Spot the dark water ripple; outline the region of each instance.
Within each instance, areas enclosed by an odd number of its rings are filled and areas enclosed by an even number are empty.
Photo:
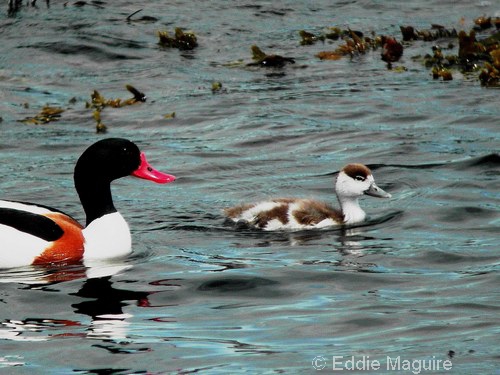
[[[299,29],[322,33],[331,25],[399,37],[399,24],[425,29],[435,22],[456,29],[471,27],[474,16],[499,14],[494,2],[449,5],[430,0],[396,4],[361,0],[346,2],[273,3],[223,2],[177,2],[141,4],[126,2],[37,3],[35,8],[23,2],[9,12],[5,3],[0,18],[0,108],[1,198],[40,202],[57,207],[82,220],[83,215],[70,179],[76,156],[97,138],[92,112],[84,107],[94,89],[109,98],[128,98],[124,85],[131,84],[147,93],[147,103],[101,112],[111,135],[137,140],[157,168],[180,176],[176,183],[165,187],[125,178],[112,186],[116,204],[130,223],[134,240],[133,257],[90,266],[40,267],[0,270],[0,369],[12,373],[216,373],[300,373],[313,371],[311,360],[322,355],[331,370],[333,355],[386,361],[387,356],[409,359],[451,359],[454,374],[498,372],[499,195],[498,90],[483,89],[473,77],[456,72],[451,82],[434,81],[415,56],[431,52],[431,44],[419,41],[406,48],[400,64],[408,68],[406,72],[387,71],[378,51],[333,62],[319,61],[314,54],[337,47],[336,41],[299,46]],[[265,233],[225,222],[222,211],[225,206],[277,196],[315,197],[336,204],[332,183],[343,164],[360,161],[370,166],[379,185],[394,195],[391,200],[362,199],[369,221],[351,228],[287,233]],[[196,32],[200,46],[193,51],[171,50],[158,46],[156,32],[179,27]],[[281,69],[246,68],[253,43],[266,51],[293,57],[297,63]],[[18,121],[37,113],[45,104],[66,109],[59,121],[31,127]],[[214,95],[210,88],[213,82],[222,82],[224,90]],[[175,111],[173,120],[163,117]]]

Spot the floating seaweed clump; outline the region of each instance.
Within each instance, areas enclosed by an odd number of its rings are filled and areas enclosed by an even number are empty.
[[[145,102],[147,98],[145,94],[141,92],[134,87],[130,85],[126,85],[126,89],[134,95],[133,97],[125,100],[119,98],[115,99],[107,99],[103,96],[95,89],[91,95],[91,102],[86,104],[86,108],[91,108],[101,109],[105,107],[109,107],[118,108],[129,105],[135,104],[139,102]]]
[[[440,38],[453,39],[458,42],[458,50],[456,54],[452,54],[444,55],[441,47],[437,46],[433,46],[433,53],[425,56],[423,60],[424,65],[432,70],[432,75],[434,79],[442,78],[444,80],[452,80],[452,73],[451,69],[455,69],[465,73],[480,71],[479,79],[482,85],[489,87],[496,86],[500,86],[498,80],[500,65],[500,52],[500,32],[497,31],[488,37],[478,38],[477,33],[484,35],[485,31],[495,26],[498,30],[500,27],[500,18],[496,18],[483,16],[474,20],[475,27],[467,33],[466,31],[449,30],[441,26],[433,25],[431,31],[417,31],[411,26],[400,26],[404,41],[409,41],[416,40],[433,41]],[[454,48],[454,44],[449,41],[448,44],[449,49]]]
[[[480,30],[484,30],[493,27],[493,25],[497,28],[495,29],[500,29],[500,17],[492,17],[480,16],[474,20],[476,27],[474,27]]]
[[[348,55],[352,57],[356,53],[363,54],[370,48],[375,45],[375,41],[369,38],[363,38],[363,34],[359,32],[348,30],[348,36],[344,36],[344,40],[345,44],[339,46],[333,51],[326,51],[320,52],[315,56],[322,60],[337,60],[344,56]],[[343,32],[339,31],[339,35],[347,35]]]
[[[450,68],[457,65],[459,59],[457,55],[445,55],[442,50],[442,48],[438,46],[432,47],[433,53],[432,55],[428,54],[424,56],[424,65],[429,68],[439,67],[442,68]]]
[[[330,27],[325,33],[317,35],[310,32],[304,30],[300,30],[299,33],[301,40],[300,45],[312,45],[319,41],[325,42],[327,40],[337,40],[343,37],[350,36],[352,31],[360,37],[364,36],[361,32],[357,31],[353,31],[349,29],[343,30],[337,27]]]
[[[457,36],[457,31],[454,29],[448,29],[441,25],[433,24],[430,29],[418,30],[411,26],[400,26],[400,30],[402,34],[403,41],[422,40],[427,41],[434,41],[441,38],[448,38]]]
[[[434,68],[433,66],[432,72],[433,78],[436,79],[442,78],[444,82],[445,81],[448,81],[453,79],[452,74],[450,70],[445,68],[435,66]]]
[[[391,63],[398,61],[401,57],[403,53],[403,45],[396,40],[395,38],[387,36],[376,36],[370,37],[364,36],[362,32],[358,31],[334,29],[336,30],[336,35],[342,36],[344,43],[332,51],[322,51],[315,55],[322,60],[337,60],[345,56],[349,56],[353,57],[357,54],[364,54],[368,51],[377,49],[378,47],[382,47],[381,59],[388,63],[388,67],[392,68]]]
[[[458,35],[459,42],[459,46],[458,57],[461,59],[476,60],[483,59],[486,52],[486,49],[484,45],[476,40],[476,35],[473,30],[468,34],[464,31],[460,31]]]
[[[162,47],[176,48],[180,50],[192,50],[198,46],[197,38],[195,34],[191,32],[185,32],[180,28],[175,28],[175,34],[172,38],[167,31],[158,31],[159,43]]]
[[[500,87],[500,70],[496,68],[492,65],[488,63],[486,63],[484,68],[481,72],[479,76],[480,81],[483,86],[492,87]]]
[[[101,116],[101,111],[106,107],[118,108],[123,107],[128,105],[132,105],[141,102],[145,102],[147,98],[145,94],[141,92],[134,87],[130,85],[126,85],[126,89],[133,94],[133,97],[125,100],[119,98],[115,99],[107,99],[103,96],[95,89],[91,95],[91,102],[86,102],[86,108],[94,108],[93,117],[96,122],[96,129],[97,133],[104,133],[107,131],[107,127],[102,123]]]
[[[308,32],[304,30],[302,30],[298,32],[301,38],[302,38],[300,44],[303,45],[311,45],[315,44],[315,43],[320,40],[324,42],[325,38],[323,35],[317,36],[315,34]]]
[[[492,87],[500,87],[500,48],[497,49],[492,51],[491,50],[490,54],[492,58],[492,63],[485,63],[485,67],[481,72],[479,76],[480,81],[483,86]]]
[[[211,88],[212,93],[215,94],[226,93],[227,91],[223,86],[221,82],[220,81],[216,81],[212,83]]]
[[[383,49],[381,54],[382,60],[390,64],[390,63],[395,62],[399,60],[403,54],[403,45],[396,40],[395,38],[391,37],[382,37]]]
[[[251,48],[252,53],[252,57],[254,62],[247,64],[247,66],[251,66],[274,67],[282,67],[288,63],[292,64],[296,63],[294,59],[289,57],[284,57],[279,55],[273,54],[269,55],[264,53],[258,46],[254,45]]]
[[[97,109],[93,111],[93,117],[96,122],[96,132],[99,133],[105,133],[107,132],[107,128],[106,125],[103,124],[101,118],[101,110]]]
[[[62,115],[60,114],[64,112],[64,109],[56,107],[44,106],[39,114],[33,117],[28,117],[20,121],[27,124],[38,125],[42,124],[46,124],[53,121],[58,121]]]

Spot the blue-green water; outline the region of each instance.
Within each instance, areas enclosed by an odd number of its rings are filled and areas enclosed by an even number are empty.
[[[407,70],[387,70],[378,50],[335,61],[320,61],[314,54],[337,48],[339,41],[300,46],[299,29],[320,33],[332,25],[399,37],[399,24],[429,29],[432,23],[469,31],[474,17],[499,13],[496,2],[445,3],[436,1],[398,2],[353,1],[349,2],[151,2],[145,5],[121,0],[77,6],[60,2],[22,7],[9,15],[6,3],[0,15],[0,151],[0,198],[38,202],[58,208],[82,220],[83,214],[71,181],[75,159],[88,145],[105,136],[127,137],[139,144],[155,167],[180,177],[174,184],[160,186],[129,178],[114,183],[114,201],[131,226],[134,242],[134,256],[101,268],[21,269],[0,271],[0,372],[16,374],[317,373],[322,364],[325,372],[333,372],[334,356],[345,366],[347,359],[380,361],[382,369],[362,368],[361,373],[396,373],[387,361],[451,360],[452,369],[427,370],[420,373],[499,374],[499,178],[500,174],[498,90],[482,88],[476,76],[455,72],[453,81],[434,80],[416,56],[431,52],[433,44],[449,45],[450,40],[412,42],[397,65]],[[333,189],[334,173],[348,162],[361,162],[371,166],[378,184],[394,196],[391,200],[364,199],[362,204],[371,217],[367,225],[348,230],[289,233],[265,233],[236,228],[224,222],[222,207],[274,196],[314,197],[336,204]],[[92,110],[84,107],[94,89],[107,98],[129,98],[125,84],[132,84],[149,96],[145,103],[101,111],[108,135],[96,134]],[[200,46],[191,52],[158,47],[156,32],[178,27],[196,32]],[[295,64],[275,69],[248,67],[253,43],[267,52],[295,57]],[[36,115],[46,104],[65,109],[58,121],[43,125],[28,125],[18,121]],[[212,94],[212,82],[222,82],[223,92]],[[127,16],[142,7],[143,11],[127,22]],[[399,373],[413,373],[401,367]]]

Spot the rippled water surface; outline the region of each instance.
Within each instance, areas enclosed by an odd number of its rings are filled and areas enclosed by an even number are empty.
[[[411,361],[450,360],[454,368],[421,373],[499,374],[499,173],[499,91],[482,87],[476,77],[455,72],[453,81],[434,80],[417,57],[431,52],[432,45],[457,41],[413,42],[396,65],[407,69],[387,70],[379,50],[335,61],[320,61],[314,54],[337,48],[339,41],[300,46],[299,29],[320,33],[333,26],[400,37],[399,25],[411,25],[423,30],[435,22],[451,28],[470,30],[474,17],[500,13],[498,2],[387,1],[187,2],[152,1],[143,4],[122,0],[111,2],[51,2],[50,7],[41,1],[9,13],[6,1],[0,12],[0,148],[1,198],[45,203],[84,219],[71,179],[76,158],[88,145],[106,136],[130,138],[139,144],[155,167],[178,176],[176,183],[164,186],[129,178],[114,182],[114,201],[131,226],[134,242],[133,257],[88,269],[79,266],[53,269],[27,268],[0,271],[0,370],[16,374],[314,373],[324,364],[323,372],[333,371],[333,356],[381,361],[382,369],[370,373],[387,373],[387,357]],[[316,197],[336,204],[332,183],[337,171],[348,162],[361,162],[371,166],[378,184],[394,196],[389,200],[364,199],[362,204],[370,216],[367,224],[352,229],[286,233],[263,233],[225,224],[222,207],[274,196]],[[95,89],[107,98],[129,98],[125,85],[130,84],[147,94],[147,102],[121,108],[106,108],[100,113],[108,135],[96,134],[92,110],[84,106]],[[196,32],[200,46],[191,52],[159,47],[156,32],[177,27]],[[280,68],[248,67],[253,43],[267,52],[293,57],[296,63]],[[59,120],[42,126],[19,122],[36,114],[46,105],[65,109]],[[212,82],[222,82],[222,91],[212,94]]]

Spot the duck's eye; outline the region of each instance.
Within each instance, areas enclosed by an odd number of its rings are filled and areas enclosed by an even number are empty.
[[[360,175],[356,175],[358,176],[355,176],[355,180],[360,181],[365,181],[366,178]]]

